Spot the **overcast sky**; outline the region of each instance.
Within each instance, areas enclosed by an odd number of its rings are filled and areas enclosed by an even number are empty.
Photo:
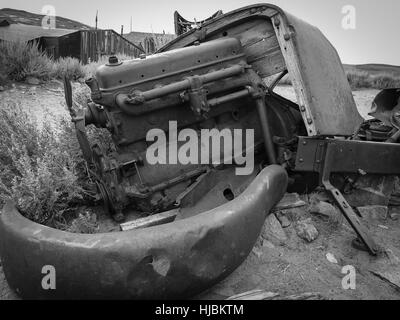
[[[400,0],[269,0],[287,11],[320,28],[337,49],[344,63],[358,64],[367,63],[383,63],[400,65],[400,43],[398,34],[400,30]],[[89,25],[94,26],[96,11],[99,10],[99,28],[112,28],[119,32],[123,24],[125,31],[129,31],[131,16],[133,20],[133,31],[174,33],[173,16],[174,11],[178,10],[184,18],[201,20],[208,17],[220,9],[225,13],[246,5],[257,3],[257,1],[245,0],[132,0],[99,0],[93,1],[73,0],[0,0],[0,8],[11,8],[20,9],[40,14],[44,5],[54,5],[57,15],[76,20]],[[356,10],[356,29],[345,30],[342,26],[342,8],[346,5],[352,5]]]

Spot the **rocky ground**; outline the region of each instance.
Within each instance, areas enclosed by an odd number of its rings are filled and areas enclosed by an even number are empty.
[[[400,222],[385,215],[380,216],[377,212],[378,208],[369,206],[364,213],[364,222],[369,228],[381,251],[377,257],[372,257],[366,252],[355,249],[351,244],[355,237],[354,232],[336,209],[324,202],[320,212],[310,213],[314,209],[307,202],[306,206],[282,211],[270,215],[265,224],[261,237],[247,260],[228,278],[198,298],[208,299],[223,299],[230,296],[256,289],[260,289],[279,294],[281,297],[308,292],[318,293],[326,299],[392,299],[396,300],[400,298],[400,238]],[[355,288],[346,290],[342,283],[349,267],[355,269]]]
[[[259,241],[246,261],[230,277],[196,298],[205,299],[221,299],[251,290],[260,289],[280,294],[282,296],[310,292],[317,292],[327,299],[400,299],[400,223],[396,206],[388,211],[388,202],[395,183],[386,180],[375,183],[371,194],[379,194],[379,206],[370,207],[375,203],[356,204],[363,214],[364,220],[382,250],[377,258],[372,257],[366,252],[353,248],[351,243],[355,236],[354,232],[338,211],[322,196],[304,197],[300,199],[295,195],[287,196],[284,201],[295,208],[276,210],[266,221]],[[56,127],[57,117],[67,117],[61,83],[55,81],[40,85],[18,84],[0,91],[0,105],[19,102],[38,119],[38,125],[44,121],[53,121]],[[353,93],[360,112],[363,116],[367,116],[372,101],[378,90],[358,90]],[[342,285],[343,278],[346,274],[342,273],[344,266],[353,266],[356,273],[355,289],[345,290]],[[8,287],[0,263],[0,299],[19,299]],[[277,87],[277,92],[293,100],[294,93],[290,86]],[[75,83],[74,88],[82,87],[81,83]]]

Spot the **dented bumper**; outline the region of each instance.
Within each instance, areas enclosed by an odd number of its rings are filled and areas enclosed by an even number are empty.
[[[12,203],[6,205],[0,217],[0,253],[5,274],[9,284],[21,297],[32,299],[161,299],[186,298],[199,293],[220,281],[236,269],[247,257],[255,243],[268,213],[282,197],[287,188],[287,175],[283,168],[276,166],[270,166],[262,171],[242,194],[234,200],[222,206],[190,218],[159,226],[124,232],[91,235],[73,234],[53,229],[34,223],[20,215]],[[54,266],[56,290],[43,290],[42,283],[44,266]]]

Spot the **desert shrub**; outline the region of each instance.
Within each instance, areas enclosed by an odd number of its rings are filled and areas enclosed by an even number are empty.
[[[77,80],[81,78],[85,78],[86,75],[84,67],[78,59],[69,57],[64,57],[66,58],[61,58],[57,59],[53,65],[52,76],[54,78],[63,79],[65,76],[72,80]]]
[[[67,214],[73,214],[74,207],[80,203],[88,193],[85,188],[85,167],[71,123],[66,120],[61,120],[57,132],[48,125],[44,124],[40,129],[32,118],[17,104],[3,106],[0,110],[0,159],[0,204],[11,198],[16,204],[19,210],[28,218],[36,222],[52,226],[64,221]]]
[[[371,87],[371,83],[369,79],[369,75],[368,72],[364,71],[356,70],[347,70],[346,73],[348,82],[353,89],[362,88],[369,88]]]
[[[40,51],[37,43],[11,42],[2,41],[4,42],[0,42],[0,73],[4,74],[8,79],[16,81],[22,81],[29,77],[35,77],[39,79],[46,80],[50,79],[53,65],[51,59],[46,56],[46,54]]]
[[[70,57],[60,58],[54,61],[43,52],[39,48],[37,43],[13,42],[0,42],[0,73],[7,79],[15,81],[23,81],[28,77],[34,77],[44,81],[57,78],[62,79],[66,76],[73,80],[77,80],[86,76],[86,71],[84,67],[78,59]]]
[[[73,220],[71,224],[66,229],[66,231],[73,233],[94,234],[99,232],[99,225],[97,221],[97,217],[96,214],[92,214],[88,212],[84,213],[85,214],[80,213],[77,218]]]

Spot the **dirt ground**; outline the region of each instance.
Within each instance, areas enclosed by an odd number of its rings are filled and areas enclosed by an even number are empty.
[[[245,262],[229,277],[196,298],[203,299],[223,299],[236,294],[256,289],[263,289],[278,293],[282,296],[307,292],[318,292],[326,298],[331,299],[400,299],[399,287],[392,284],[399,280],[398,273],[400,269],[400,222],[389,218],[384,220],[374,219],[367,219],[366,223],[370,229],[376,241],[382,249],[382,253],[376,258],[372,257],[366,252],[354,249],[351,245],[351,241],[355,238],[355,234],[345,221],[334,226],[322,216],[311,215],[305,208],[295,210],[295,214],[305,218],[310,218],[319,233],[318,239],[310,243],[298,237],[293,222],[283,230],[284,240],[275,241],[267,240],[264,234]],[[54,120],[59,116],[68,116],[64,103],[62,85],[58,82],[52,82],[44,85],[32,86],[19,84],[0,93],[0,106],[18,101],[37,117],[39,123],[50,114]],[[372,101],[379,90],[358,90],[353,93],[360,112],[363,116],[367,116]],[[346,290],[342,288],[342,279],[346,275],[342,273],[342,266],[354,266],[356,273],[356,288],[352,290]],[[0,299],[19,299],[8,286],[0,263]],[[294,93],[290,86],[277,87],[277,92],[289,98],[294,100]],[[377,270],[386,273],[393,283],[378,277],[372,272]],[[327,258],[328,253],[336,257],[337,263],[330,262]],[[77,82],[74,87],[82,85]]]

